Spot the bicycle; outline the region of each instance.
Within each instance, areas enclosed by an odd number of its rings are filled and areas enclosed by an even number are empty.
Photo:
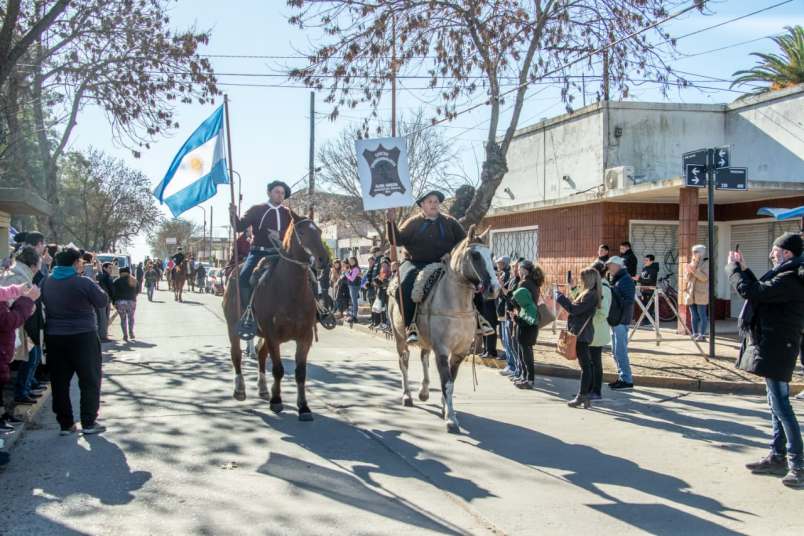
[[[662,322],[669,322],[676,319],[676,315],[673,309],[678,310],[678,292],[670,282],[673,279],[674,273],[669,273],[657,280],[657,286],[661,289],[662,293],[656,296],[659,301],[659,320]]]

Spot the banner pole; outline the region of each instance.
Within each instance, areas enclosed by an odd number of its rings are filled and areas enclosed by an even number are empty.
[[[233,175],[232,154],[231,136],[229,114],[228,94],[224,94],[224,104],[227,150],[227,165],[229,177],[231,205],[237,207],[235,203],[235,195]],[[235,301],[237,309],[237,314],[240,315],[241,305],[240,300],[239,263],[237,244],[237,220],[239,213],[233,219],[230,215],[232,230],[234,266],[230,278],[234,273],[235,279]]]

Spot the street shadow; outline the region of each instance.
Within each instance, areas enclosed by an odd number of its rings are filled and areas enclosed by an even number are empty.
[[[28,488],[23,492],[35,502],[63,501],[73,495],[86,495],[96,498],[101,504],[118,506],[127,504],[133,501],[135,497],[134,492],[142,488],[151,478],[151,473],[144,471],[131,471],[123,450],[103,436],[83,436],[84,445],[74,436],[58,443],[59,464],[49,464],[49,467],[56,467],[57,474],[47,474],[37,473],[27,482]],[[96,467],[99,462],[103,465],[96,470],[89,472],[88,468]],[[36,509],[37,505],[31,508]]]
[[[444,534],[463,534],[459,529],[437,519],[434,515],[422,510],[401,497],[385,495],[373,489],[357,477],[345,471],[339,471],[290,457],[280,453],[271,453],[266,463],[259,468],[258,472],[285,481],[300,489],[326,497],[345,505],[401,522],[416,528],[429,530]]]
[[[630,460],[607,454],[586,445],[572,444],[521,426],[500,422],[469,414],[461,414],[462,427],[468,436],[477,443],[478,448],[537,470],[546,469],[566,473],[560,478],[614,504],[590,506],[621,521],[653,534],[702,534],[735,535],[739,533],[665,504],[632,504],[623,502],[605,490],[607,486],[625,487],[665,501],[705,511],[724,519],[735,520],[729,513],[749,513],[730,509],[715,499],[692,493],[688,483],[673,476],[642,468]]]
[[[381,487],[374,475],[392,476],[399,478],[414,478],[459,496],[468,502],[478,499],[494,496],[490,492],[470,480],[453,475],[451,469],[440,461],[428,457],[421,447],[402,439],[400,430],[381,430],[363,431],[347,422],[331,418],[317,413],[313,424],[299,422],[293,413],[276,416],[257,410],[248,411],[261,418],[266,425],[284,434],[282,440],[291,442],[325,459],[331,460],[350,461],[350,469],[364,484],[374,487]],[[388,450],[397,456],[398,461],[389,463]],[[339,444],[362,446],[345,451]],[[321,439],[337,437],[341,440],[336,442]],[[415,461],[415,469],[403,460]]]

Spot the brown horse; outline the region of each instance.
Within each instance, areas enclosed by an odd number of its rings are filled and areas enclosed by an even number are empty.
[[[296,342],[295,361],[295,378],[297,385],[297,404],[300,421],[310,421],[314,418],[307,404],[305,389],[307,356],[313,341],[317,310],[315,298],[309,277],[311,260],[318,269],[328,261],[328,252],[321,239],[321,231],[312,220],[293,214],[291,226],[284,239],[279,260],[272,269],[268,281],[260,281],[253,290],[252,308],[257,327],[257,335],[261,338],[257,345],[259,369],[259,396],[264,399],[269,398],[266,376],[266,358],[271,355],[273,382],[270,394],[270,408],[277,413],[282,412],[281,383],[284,373],[279,344],[292,340]],[[231,358],[235,373],[234,399],[242,401],[246,398],[245,386],[241,366],[242,357],[240,341],[235,328],[240,316],[237,310],[235,295],[236,289],[235,279],[237,271],[232,273],[225,290],[223,304],[231,347]],[[260,264],[264,264],[268,259],[263,259]]]
[[[172,281],[172,288],[174,292],[174,297],[175,301],[182,302],[182,292],[188,276],[188,261],[185,261],[180,264],[178,264],[174,267],[170,281]]]

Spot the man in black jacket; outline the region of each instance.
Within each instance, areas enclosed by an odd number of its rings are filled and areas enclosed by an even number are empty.
[[[789,399],[789,386],[798,356],[804,324],[804,266],[800,257],[802,252],[802,239],[798,234],[786,233],[775,240],[770,255],[774,267],[759,279],[747,268],[740,252],[730,252],[726,270],[735,289],[746,301],[739,320],[742,343],[737,363],[738,368],[765,378],[772,421],[773,439],[770,453],[760,461],[747,464],[747,468],[757,474],[786,474],[782,482],[789,487],[804,488],[804,446],[799,425]]]
[[[637,275],[637,268],[638,262],[636,256],[632,250],[632,244],[628,241],[623,241],[620,245],[620,257],[623,259],[628,275],[633,278]]]

